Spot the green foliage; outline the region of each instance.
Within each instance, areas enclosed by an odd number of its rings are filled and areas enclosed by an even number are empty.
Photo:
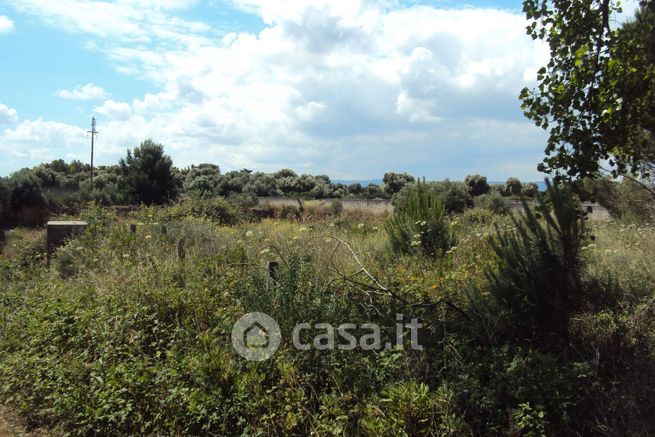
[[[379,231],[383,219],[309,219],[309,211],[323,202],[304,202],[303,223],[273,220],[224,226],[224,212],[235,209],[221,199],[185,200],[176,206],[138,206],[125,219],[100,204],[87,204],[79,217],[89,222],[89,230],[55,254],[46,268],[43,230],[20,228],[10,232],[0,263],[0,401],[20,413],[31,426],[51,428],[70,435],[646,435],[655,433],[654,407],[655,313],[655,240],[653,226],[591,221],[596,240],[582,240],[579,250],[559,234],[563,228],[572,236],[586,233],[562,218],[558,199],[550,199],[531,211],[541,231],[523,215],[512,221],[477,208],[449,217],[459,238],[447,257],[396,256],[387,250],[387,233]],[[395,338],[397,314],[419,318],[421,351],[399,348],[380,351],[298,350],[292,345],[290,331],[296,323],[377,323],[384,341]],[[567,251],[582,260],[572,274],[581,284],[581,305],[570,307],[567,348],[551,339],[552,328],[532,329],[536,308],[524,291],[543,285],[562,291],[562,282],[545,275],[557,276]],[[233,322],[249,311],[263,311],[278,320],[284,341],[275,355],[262,363],[246,362],[234,352],[230,341]],[[515,311],[498,300],[496,286],[484,273],[489,269],[503,277],[502,285],[529,284],[513,292],[527,301]],[[529,260],[496,256],[487,237],[496,224],[509,246],[516,245]],[[271,259],[280,262],[275,281],[270,279],[264,267]],[[390,294],[361,272],[362,265]],[[559,196],[573,201],[572,195],[558,185]],[[302,342],[310,342],[314,332],[306,331]],[[138,222],[137,233],[131,233],[128,224]],[[179,259],[180,241],[186,256]]]
[[[529,198],[535,198],[539,193],[539,189],[537,184],[536,183],[530,182],[531,183],[527,183],[522,186],[522,195]]]
[[[201,198],[206,198],[214,196],[217,191],[220,178],[220,171],[218,166],[214,164],[199,164],[199,165],[191,167],[185,178],[183,185],[183,189],[185,193],[191,196]]]
[[[546,435],[544,424],[544,412],[540,410],[536,410],[530,406],[528,402],[519,404],[519,406],[512,411],[513,426],[518,434],[527,437],[545,437]]]
[[[161,213],[162,220],[169,221],[180,221],[189,217],[206,219],[224,225],[231,225],[237,223],[243,219],[242,215],[228,202],[224,199],[220,198],[213,198],[211,199],[193,199],[186,200],[177,205],[164,209]]]
[[[472,198],[468,191],[468,187],[464,183],[445,180],[446,181],[429,182],[425,185],[427,190],[429,191],[440,200],[444,207],[446,212],[450,214],[455,213],[461,213],[466,209],[472,207],[474,203]],[[394,206],[401,205],[407,202],[409,197],[413,196],[417,188],[417,184],[411,183],[406,185],[393,197],[392,202]]]
[[[11,174],[8,180],[9,196],[9,205],[14,209],[19,209],[23,207],[40,207],[45,205],[45,199],[42,192],[41,183],[38,177],[30,169],[23,169]]]
[[[487,182],[487,178],[478,174],[472,175],[467,175],[464,182],[468,187],[471,196],[478,196],[483,195],[489,193],[491,188]]]
[[[641,183],[626,178],[619,182],[612,181],[608,178],[602,178],[596,179],[586,178],[584,181],[584,189],[591,199],[597,202],[602,206],[607,209],[612,216],[623,221],[640,223],[651,222],[655,217],[655,204],[650,190]]]
[[[417,436],[426,435],[465,435],[471,432],[462,417],[457,413],[455,405],[455,394],[446,385],[442,386],[435,392],[431,392],[427,385],[411,382],[395,384],[383,390],[381,398],[367,408],[362,423],[365,432],[369,435]]]
[[[495,214],[504,215],[510,213],[510,207],[505,198],[497,191],[492,192],[481,196],[476,197],[474,201],[477,208],[481,208],[492,212]]]
[[[389,172],[384,174],[383,179],[383,185],[382,190],[388,195],[392,196],[397,193],[400,192],[403,187],[415,181],[414,177],[406,173],[401,173]]]
[[[10,211],[10,193],[8,185],[6,179],[0,177],[0,222],[4,223],[8,220]],[[0,230],[2,227],[0,225]]]
[[[522,213],[512,219],[514,227],[510,230],[503,230],[496,226],[496,236],[490,239],[490,244],[498,259],[498,269],[488,268],[487,273],[491,293],[499,306],[508,312],[508,320],[517,335],[533,339],[541,344],[567,342],[569,316],[581,307],[583,300],[583,286],[581,278],[582,261],[581,250],[588,237],[580,209],[571,191],[547,182],[547,192],[552,208],[552,214],[546,203],[540,198],[534,212],[524,201]]]
[[[507,196],[521,196],[523,186],[519,179],[514,177],[509,177],[506,182],[504,189],[504,194]]]
[[[582,178],[599,173],[601,163],[608,162],[613,175],[641,172],[643,164],[655,162],[655,150],[652,145],[655,128],[655,60],[653,56],[654,15],[655,3],[651,1],[641,2],[642,8],[635,21],[617,29],[612,26],[620,9],[619,1],[601,0],[574,2],[535,0],[524,0],[523,9],[529,22],[527,32],[532,38],[545,40],[550,46],[550,62],[538,71],[539,86],[534,90],[523,89],[520,95],[525,115],[550,133],[545,157],[539,169],[568,178]]]
[[[141,202],[147,205],[156,204],[163,204],[175,199],[178,190],[173,170],[171,158],[164,154],[163,146],[147,139],[132,151],[128,150],[126,158],[120,160],[120,185],[127,195],[137,202]]]
[[[389,242],[392,250],[397,253],[421,253],[428,256],[435,257],[441,256],[454,245],[455,238],[445,215],[444,207],[440,200],[428,187],[424,182],[419,181],[413,185],[414,189],[395,207],[393,216],[389,218],[385,225],[389,238]]]

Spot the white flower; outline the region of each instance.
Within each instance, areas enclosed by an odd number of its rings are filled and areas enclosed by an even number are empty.
[[[249,238],[253,236],[255,234],[250,230],[249,230],[245,233],[245,237]]]

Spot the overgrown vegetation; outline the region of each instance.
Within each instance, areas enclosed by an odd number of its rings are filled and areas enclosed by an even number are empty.
[[[310,204],[303,206],[304,219],[249,221],[227,203],[212,199],[189,201],[176,206],[136,208],[124,219],[108,208],[91,204],[80,216],[90,224],[86,233],[60,249],[46,264],[42,232],[21,228],[10,233],[0,264],[0,398],[20,412],[32,426],[56,427],[71,434],[308,435],[643,435],[655,432],[654,410],[655,308],[655,240],[652,225],[581,221],[573,192],[556,185],[536,207],[525,205],[522,215],[512,217],[477,208],[447,216],[438,196],[421,180],[385,228],[385,216],[357,216],[335,206],[309,220]],[[378,351],[295,349],[290,334],[296,323],[378,323],[383,338],[395,338],[397,314],[421,320],[420,351],[405,347]],[[230,342],[231,326],[244,312],[263,311],[279,321],[284,343],[273,357],[261,363],[248,362],[236,354]],[[440,240],[425,239],[426,250],[392,252],[395,221],[404,214],[403,226],[425,221],[421,229],[442,236]],[[264,263],[275,260],[280,266],[274,281],[268,278]],[[131,233],[129,223],[137,223],[137,233]]]
[[[454,238],[441,201],[437,195],[429,190],[425,182],[419,181],[409,193],[397,204],[393,215],[387,222],[385,227],[389,236],[390,245],[392,250],[397,253],[419,253],[433,257],[441,256],[454,245]]]

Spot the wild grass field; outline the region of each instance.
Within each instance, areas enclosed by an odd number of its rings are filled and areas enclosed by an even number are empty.
[[[48,428],[73,435],[528,435],[646,435],[655,432],[655,235],[652,223],[631,224],[610,220],[581,221],[557,216],[553,223],[537,211],[533,218],[544,234],[531,233],[529,215],[517,219],[478,208],[442,217],[442,228],[453,240],[433,255],[422,250],[430,223],[418,222],[419,234],[411,235],[408,253],[392,249],[389,236],[392,215],[329,209],[311,218],[244,220],[236,210],[206,206],[142,207],[121,218],[110,209],[91,205],[79,217],[90,224],[86,232],[46,259],[44,230],[17,229],[10,233],[0,260],[0,399],[25,419],[28,427]],[[394,337],[398,313],[422,321],[419,337],[423,350],[396,347],[388,350],[296,350],[288,336],[296,323],[378,323],[383,337]],[[254,311],[266,312],[280,324],[283,340],[280,349],[266,362],[246,361],[235,352],[229,339],[233,323],[242,315]],[[566,283],[575,294],[575,307],[548,310],[554,289]],[[520,252],[529,246],[543,255],[514,258],[497,245]],[[280,267],[274,280],[268,277],[266,262],[277,261]],[[572,260],[564,278],[552,279],[566,267],[559,260]],[[555,318],[565,313],[564,329]]]

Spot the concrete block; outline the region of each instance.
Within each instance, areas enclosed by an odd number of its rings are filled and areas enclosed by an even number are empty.
[[[74,238],[82,233],[88,225],[88,223],[83,221],[47,221],[47,247],[48,253],[52,253],[59,247],[65,244],[69,240]]]

